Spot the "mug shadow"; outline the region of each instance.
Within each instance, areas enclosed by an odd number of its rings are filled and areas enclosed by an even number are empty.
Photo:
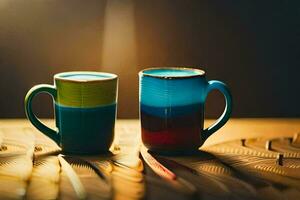
[[[171,157],[169,158],[176,157],[188,157],[196,159],[197,158],[205,160],[210,159],[216,159],[216,157],[212,154],[205,151],[199,150],[195,150],[179,151],[175,151],[169,152],[165,151],[165,152],[154,151],[148,150],[149,153],[154,156],[158,156]]]

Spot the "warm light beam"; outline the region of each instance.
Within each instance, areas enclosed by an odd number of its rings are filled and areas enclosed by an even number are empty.
[[[118,116],[122,118],[124,116],[130,117],[137,116],[138,94],[137,90],[138,86],[137,75],[138,70],[137,65],[136,45],[134,13],[134,4],[132,0],[109,0],[106,5],[104,23],[103,45],[102,66],[101,70],[118,74],[120,79],[119,86],[119,95]]]

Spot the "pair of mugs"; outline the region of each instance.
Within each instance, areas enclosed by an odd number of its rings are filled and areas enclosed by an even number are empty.
[[[231,113],[232,101],[230,92],[227,86],[222,82],[213,80],[207,82],[204,70],[188,68],[149,68],[139,72],[140,86],[139,98],[140,102],[140,115],[142,139],[145,146],[150,150],[161,153],[171,153],[197,150],[209,136],[223,126],[228,120]],[[54,75],[54,86],[45,84],[37,85],[30,89],[25,98],[25,111],[28,118],[36,128],[56,142],[62,149],[65,153],[82,154],[96,154],[108,151],[114,139],[114,131],[116,115],[118,79],[117,75],[109,73],[99,72],[65,72]],[[51,95],[54,101],[56,126],[58,130],[54,130],[42,124],[32,111],[32,100],[38,93],[47,93]],[[206,129],[203,128],[204,120],[204,108],[205,100],[209,92],[215,89],[219,90],[224,94],[226,102],[225,110],[221,116],[213,125]]]

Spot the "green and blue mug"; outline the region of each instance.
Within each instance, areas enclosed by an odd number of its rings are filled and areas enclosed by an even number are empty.
[[[99,72],[65,72],[54,75],[54,85],[43,84],[37,85],[29,90],[25,98],[25,110],[27,117],[30,121],[37,129],[56,142],[62,149],[65,153],[82,154],[96,154],[108,151],[114,138],[114,131],[116,115],[118,77],[114,74]],[[38,93],[47,93],[51,95],[54,101],[55,113],[55,118],[57,130],[53,130],[42,123],[32,111],[32,100]]]

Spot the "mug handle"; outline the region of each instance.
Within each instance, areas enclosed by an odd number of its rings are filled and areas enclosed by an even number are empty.
[[[203,131],[203,137],[204,141],[215,132],[219,129],[229,120],[232,110],[232,97],[229,89],[226,84],[220,81],[214,80],[210,80],[212,81],[208,81],[207,94],[211,91],[216,89],[218,90],[224,95],[225,99],[225,104],[226,102],[225,108],[222,114],[216,122],[209,127],[204,130]]]
[[[53,140],[59,145],[60,141],[60,137],[58,132],[48,127],[41,122],[32,111],[32,100],[37,94],[42,93],[46,93],[51,95],[54,100],[56,100],[57,95],[57,91],[55,87],[51,85],[45,84],[41,84],[33,87],[27,92],[25,99],[25,112],[27,117],[34,126],[40,131]]]

